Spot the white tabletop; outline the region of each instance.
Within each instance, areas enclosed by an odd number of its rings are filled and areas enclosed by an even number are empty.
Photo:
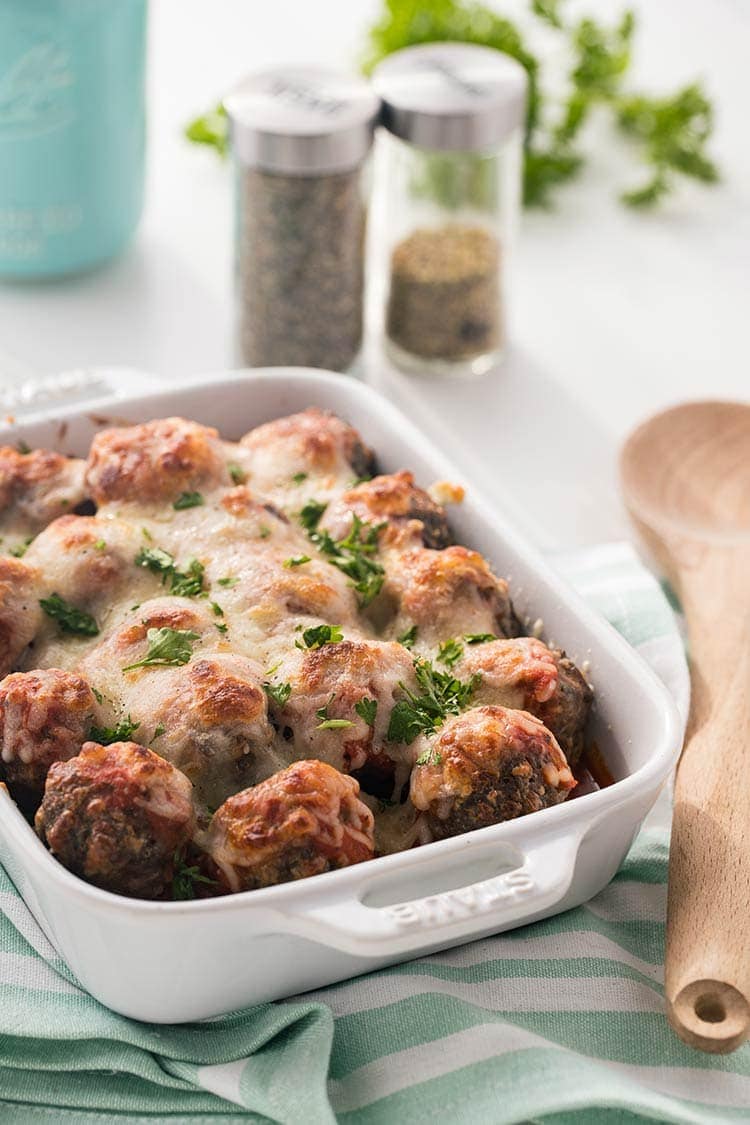
[[[518,512],[543,547],[574,545],[623,534],[625,524],[614,494],[616,447],[633,423],[652,410],[683,397],[749,397],[750,155],[748,136],[750,10],[743,0],[642,0],[633,82],[655,90],[668,90],[697,76],[704,80],[719,110],[714,151],[726,178],[720,188],[685,190],[656,215],[632,214],[615,199],[632,170],[626,153],[595,120],[587,136],[594,155],[583,177],[559,195],[554,211],[525,214],[515,277],[511,352],[502,370],[477,383],[424,381],[390,372],[373,344],[366,353],[367,374],[446,445],[460,469]],[[150,156],[147,206],[137,238],[126,255],[105,270],[61,284],[0,286],[0,375],[115,363],[173,376],[219,370],[232,364],[231,185],[228,166],[182,139],[184,122],[220,98],[237,77],[261,64],[304,59],[353,66],[367,21],[379,8],[378,0],[276,0],[264,5],[243,0],[154,0],[152,7],[149,116]],[[590,0],[588,8],[604,18],[621,10],[623,3]]]

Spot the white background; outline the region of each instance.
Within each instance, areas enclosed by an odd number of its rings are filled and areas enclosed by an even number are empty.
[[[593,122],[586,139],[593,156],[584,177],[558,195],[554,211],[525,214],[514,286],[513,348],[503,369],[478,383],[430,382],[389,373],[373,346],[367,356],[368,375],[448,447],[460,468],[500,502],[517,508],[542,546],[568,546],[623,534],[625,523],[615,495],[617,446],[630,427],[649,411],[686,396],[750,397],[750,125],[750,6],[742,0],[641,0],[632,83],[660,92],[701,77],[718,105],[714,152],[725,178],[714,190],[688,189],[655,216],[630,213],[616,202],[617,190],[631,183],[635,168],[601,122]],[[356,65],[367,23],[380,7],[375,0],[151,0],[148,197],[144,218],[133,246],[117,263],[96,273],[61,284],[0,286],[0,375],[25,368],[38,373],[98,364],[125,364],[172,376],[218,370],[232,363],[231,185],[228,167],[182,139],[184,122],[213,103],[247,70],[272,62],[312,60],[351,67]],[[616,16],[623,4],[592,0],[582,8],[603,18]],[[555,50],[543,35],[541,50]]]

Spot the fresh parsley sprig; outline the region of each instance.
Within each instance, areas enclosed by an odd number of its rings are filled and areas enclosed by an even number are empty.
[[[299,517],[311,540],[323,554],[329,563],[335,566],[350,579],[350,584],[358,594],[360,607],[364,608],[371,603],[381,590],[385,579],[384,567],[374,559],[378,549],[378,535],[384,524],[371,525],[360,519],[355,513],[352,517],[352,526],[347,536],[335,541],[328,531],[319,529],[319,522],[327,505],[312,499],[302,509]]]
[[[178,851],[174,858],[174,873],[172,883],[172,899],[178,901],[193,900],[196,896],[196,889],[198,885],[216,885],[216,881],[202,873],[198,865],[188,865]]]
[[[187,664],[192,656],[192,644],[201,638],[195,631],[176,629],[169,627],[160,628],[149,628],[147,632],[148,650],[144,658],[123,668],[124,673],[138,668],[162,665],[178,666]]]
[[[334,644],[343,641],[343,632],[340,626],[336,625],[322,624],[322,625],[310,627],[302,632],[302,640],[305,648],[312,649],[317,649],[322,647],[327,644]],[[304,647],[297,642],[296,647]]]
[[[134,560],[136,565],[161,575],[162,583],[170,582],[170,593],[176,596],[193,597],[202,595],[205,591],[204,580],[205,568],[195,557],[189,560],[185,572],[178,569],[174,557],[167,551],[157,547],[144,547],[139,551]]]
[[[126,718],[119,721],[115,726],[108,728],[103,728],[92,725],[89,731],[88,737],[92,741],[104,746],[114,743],[130,741],[132,734],[140,727],[142,723],[133,721],[129,713]]]
[[[267,681],[262,684],[263,689],[268,697],[280,707],[285,706],[291,696],[292,690],[291,684],[287,682],[276,684]]]
[[[56,593],[52,593],[48,598],[40,599],[39,603],[44,612],[51,618],[57,622],[58,627],[62,633],[87,636],[97,636],[99,632],[99,627],[94,617],[69,603]]]
[[[414,693],[403,684],[399,684],[406,697],[395,704],[391,713],[386,737],[388,741],[411,744],[420,733],[430,733],[439,728],[449,715],[459,714],[462,709],[468,705],[482,678],[476,673],[467,681],[461,681],[448,672],[439,671],[427,660],[415,659],[414,667],[419,693]]]
[[[330,718],[328,715],[328,709],[335,699],[335,693],[333,693],[326,704],[316,710],[315,715],[321,721],[317,724],[316,729],[321,730],[328,730],[347,729],[354,726],[353,721],[340,718]]]

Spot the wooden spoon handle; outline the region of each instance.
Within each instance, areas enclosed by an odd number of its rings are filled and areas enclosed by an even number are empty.
[[[748,585],[750,559],[745,551],[719,551],[680,578],[690,637],[693,696],[688,740],[678,768],[670,855],[665,986],[669,1020],[676,1032],[690,1045],[708,1052],[729,1052],[741,1044],[750,1033],[750,617]]]

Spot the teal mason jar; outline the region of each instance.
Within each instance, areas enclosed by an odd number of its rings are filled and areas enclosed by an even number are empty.
[[[0,277],[14,279],[55,277],[90,268],[116,255],[132,236],[142,210],[145,131],[144,73],[145,69],[146,0],[0,0]]]

